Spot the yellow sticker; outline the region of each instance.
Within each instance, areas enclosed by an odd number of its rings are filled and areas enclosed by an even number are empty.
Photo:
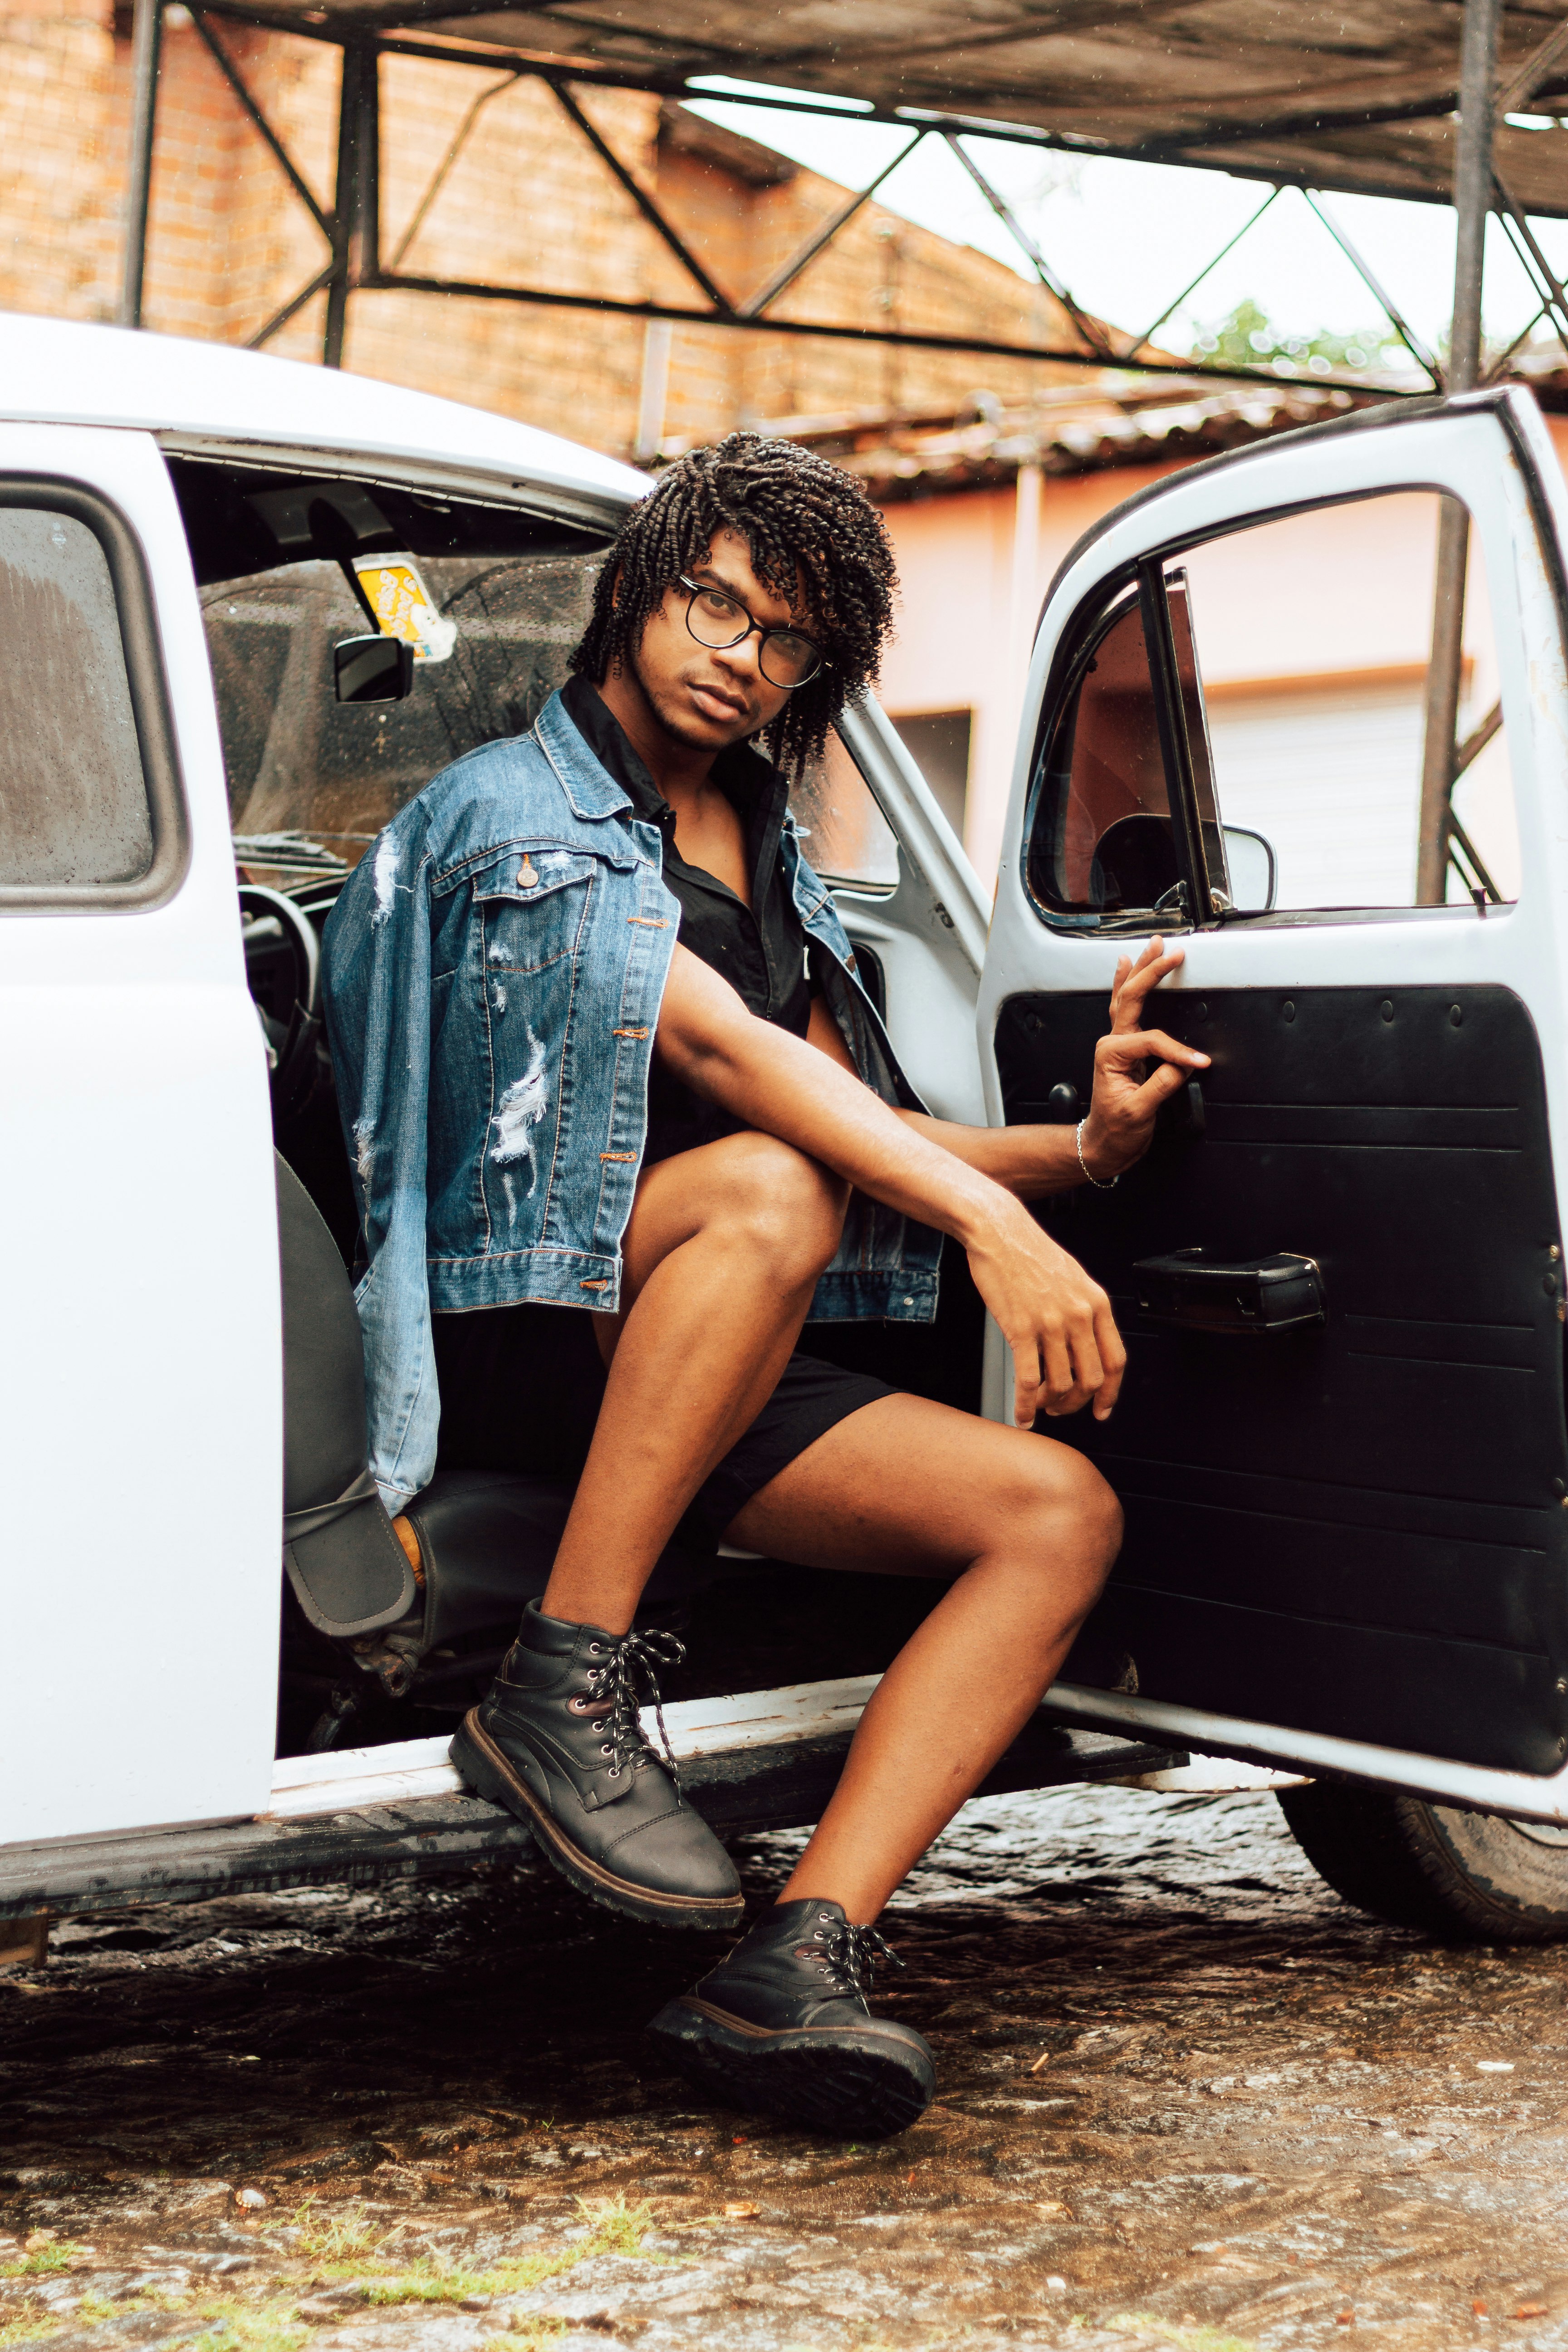
[[[457,625],[440,615],[410,554],[353,557],[353,567],[382,633],[411,644],[416,663],[441,662],[450,657],[457,637]]]

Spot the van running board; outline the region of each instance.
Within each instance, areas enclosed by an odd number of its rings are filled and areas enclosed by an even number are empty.
[[[256,1819],[208,1827],[133,1832],[101,1839],[0,1848],[0,1918],[89,1913],[160,1902],[192,1901],[321,1885],[360,1885],[457,1869],[470,1862],[531,1852],[530,1832],[508,1812],[468,1792],[447,1759],[448,1735],[374,1748],[278,1760],[270,1809]],[[856,1725],[879,1677],[866,1676],[670,1705],[664,1717],[684,1786],[696,1808],[723,1836],[806,1826],[817,1821],[835,1786]],[[976,1793],[984,1795],[1133,1778],[1185,1765],[1185,1752],[1108,1734],[1063,1727],[1042,1713],[1034,1717]]]

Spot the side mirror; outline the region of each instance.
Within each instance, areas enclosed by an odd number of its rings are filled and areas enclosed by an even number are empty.
[[[414,650],[411,645],[398,638],[379,634],[355,636],[338,643],[333,649],[335,698],[339,704],[388,702],[405,698],[412,690],[414,676]]]
[[[1226,825],[1222,828],[1235,910],[1241,913],[1267,912],[1274,908],[1278,885],[1277,858],[1271,844],[1263,835],[1247,829]]]

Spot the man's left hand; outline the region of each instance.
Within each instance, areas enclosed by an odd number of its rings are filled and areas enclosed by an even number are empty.
[[[1081,1137],[1082,1158],[1092,1176],[1109,1181],[1142,1156],[1149,1147],[1158,1108],[1188,1082],[1189,1074],[1208,1067],[1211,1057],[1170,1037],[1163,1031],[1142,1027],[1148,995],[1165,976],[1184,963],[1184,950],[1164,951],[1163,940],[1155,937],[1135,961],[1124,955],[1117,965],[1110,999],[1111,1030],[1096,1046],[1092,1097]]]

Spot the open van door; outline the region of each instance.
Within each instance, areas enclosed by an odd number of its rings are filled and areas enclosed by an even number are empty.
[[[276,1693],[281,1503],[281,1391],[278,1250],[264,1045],[246,984],[222,760],[192,567],[166,467],[151,435],[5,423],[0,436],[0,1094],[6,1121],[0,1207],[5,1305],[0,1402],[5,1456],[5,1691],[0,1706],[0,1847],[253,1813],[268,1801]]]
[[[1564,489],[1539,412],[1515,390],[1363,414],[1185,471],[1127,503],[1072,550],[1050,590],[1035,653],[978,1023],[991,1118],[1013,1121],[1080,1116],[1116,960],[1162,932],[1186,950],[1149,1017],[1214,1060],[1168,1108],[1150,1155],[1112,1190],[1077,1192],[1047,1213],[1054,1233],[1108,1286],[1130,1351],[1126,1385],[1110,1423],[1052,1422],[1049,1432],[1092,1453],[1124,1502],[1128,1535],[1101,1618],[1136,1665],[1136,1696],[1058,1688],[1082,1715],[1322,1773],[1342,1772],[1509,1814],[1563,1820],[1568,1795],[1568,1460],[1563,1388],[1563,1183],[1568,1179],[1568,717],[1562,561]],[[1443,904],[1415,904],[1433,558],[1442,507],[1470,518],[1464,683],[1470,706],[1447,826]]]

